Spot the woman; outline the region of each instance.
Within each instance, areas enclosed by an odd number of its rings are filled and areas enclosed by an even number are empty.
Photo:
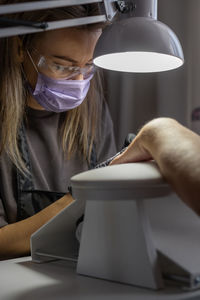
[[[106,159],[116,152],[112,128],[112,123],[106,106],[102,99],[102,90],[99,73],[94,70],[92,62],[93,52],[97,41],[102,31],[104,24],[96,24],[73,28],[66,28],[23,36],[0,39],[0,112],[1,130],[0,193],[0,259],[26,255],[30,254],[30,238],[31,234],[73,201],[68,189],[70,177],[75,174],[93,167],[97,163]],[[92,4],[51,10],[27,12],[8,16],[20,20],[39,22],[52,21],[98,14],[98,5]],[[0,2],[2,4],[21,2],[4,0]]]

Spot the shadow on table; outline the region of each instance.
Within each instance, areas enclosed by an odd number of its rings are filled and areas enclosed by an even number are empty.
[[[44,275],[45,277],[56,281],[54,283],[41,285],[36,288],[34,287],[25,292],[18,294],[13,300],[30,300],[41,299],[54,300],[71,299],[69,300],[78,299],[94,300],[98,299],[109,300],[115,299],[116,300],[161,300],[180,300],[178,299],[196,300],[200,300],[200,293],[194,292],[190,293],[184,292],[177,288],[171,288],[166,290],[154,291],[147,289],[143,289],[131,286],[132,285],[126,285],[79,275],[76,272],[76,267],[75,263],[64,261],[56,261],[49,263],[45,263],[39,264],[29,261],[17,263],[22,267],[27,268],[35,272],[38,272],[38,275]]]

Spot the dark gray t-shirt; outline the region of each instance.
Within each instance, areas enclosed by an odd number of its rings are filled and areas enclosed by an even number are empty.
[[[88,170],[89,167],[87,162],[80,157],[80,155],[76,154],[69,160],[67,160],[63,152],[62,147],[58,141],[58,130],[60,115],[61,114],[44,111],[36,110],[29,108],[27,114],[26,134],[32,168],[34,185],[35,189],[39,190],[54,191],[66,193],[72,176],[83,171]],[[17,206],[15,193],[16,187],[16,178],[14,178],[12,170],[13,165],[5,155],[2,155],[0,162],[0,227],[17,221]],[[113,126],[107,106],[106,105],[102,115],[101,126],[101,140],[96,148],[97,164],[114,155],[116,152],[113,130]]]

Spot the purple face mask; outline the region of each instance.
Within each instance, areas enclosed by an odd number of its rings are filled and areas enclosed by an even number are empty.
[[[48,111],[57,112],[57,113],[70,110],[75,108],[81,104],[85,98],[88,92],[90,85],[90,81],[94,74],[91,74],[87,79],[81,80],[56,80],[48,77],[43,74],[38,73],[38,77],[36,86],[34,92],[31,88],[30,91],[35,100],[44,108]]]

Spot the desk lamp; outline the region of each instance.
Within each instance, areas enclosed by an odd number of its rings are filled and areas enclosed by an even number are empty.
[[[183,53],[180,42],[174,32],[167,26],[157,20],[157,0],[134,0],[132,1],[117,1],[116,4],[120,13],[116,21],[112,25],[107,27],[97,43],[94,62],[97,66],[115,71],[132,72],[140,73],[165,71],[178,68],[183,64],[184,60]]]
[[[174,32],[167,26],[157,20],[157,0],[126,0],[122,1],[108,0],[84,0],[71,1],[62,0],[56,1],[45,1],[29,2],[15,4],[3,5],[0,6],[0,16],[13,13],[28,11],[86,4],[99,3],[102,13],[102,15],[75,19],[41,23],[26,22],[22,20],[14,20],[3,17],[0,17],[0,37],[10,36],[37,32],[41,31],[101,22],[110,21],[111,25],[107,27],[98,41],[94,55],[94,63],[99,67],[116,71],[131,72],[156,72],[165,71],[177,68],[183,64],[184,60],[183,52],[179,41]]]

